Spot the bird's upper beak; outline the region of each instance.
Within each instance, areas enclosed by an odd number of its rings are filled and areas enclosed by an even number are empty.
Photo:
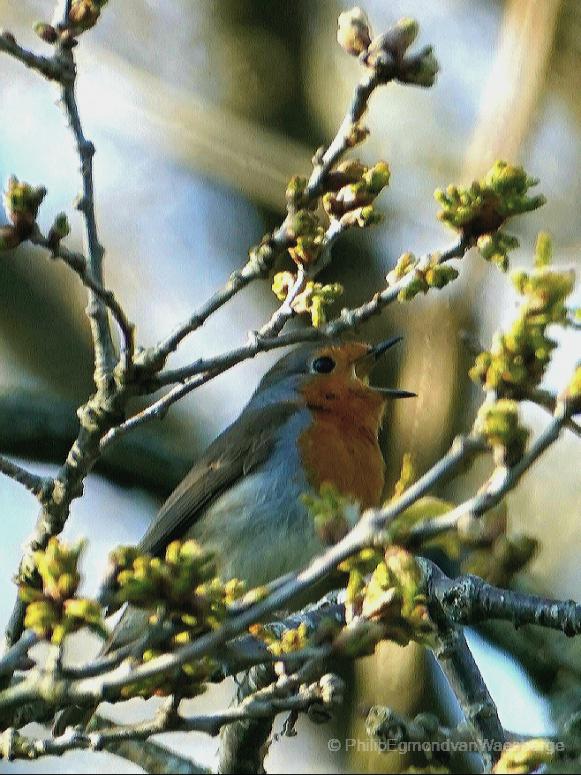
[[[369,349],[369,351],[355,361],[355,371],[357,376],[367,380],[377,362],[385,353],[402,340],[403,336],[396,336],[379,343]],[[391,398],[402,398],[417,397],[415,393],[394,388],[384,388],[372,386],[373,390]]]

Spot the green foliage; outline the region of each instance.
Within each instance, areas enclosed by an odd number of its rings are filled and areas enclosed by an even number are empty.
[[[7,217],[12,225],[0,227],[0,251],[13,249],[29,238],[34,228],[39,208],[46,194],[46,189],[42,187],[34,187],[27,183],[19,181],[15,176],[11,176],[8,181],[7,187],[3,197],[4,207]]]
[[[497,231],[491,234],[485,234],[477,238],[477,245],[480,253],[484,259],[496,265],[501,271],[506,272],[509,267],[509,251],[519,248],[519,242],[517,238],[502,231]]]
[[[374,210],[367,210],[380,193],[389,183],[391,173],[389,166],[384,160],[370,168],[366,168],[358,162],[339,165],[336,176],[331,179],[331,184],[335,184],[343,177],[348,178],[348,182],[337,190],[330,190],[322,197],[323,207],[331,219],[340,219],[345,226],[358,226],[362,227],[378,221],[370,217]]]
[[[64,212],[57,215],[49,232],[48,239],[50,244],[58,243],[59,242],[70,234],[70,226],[67,215]]]
[[[540,738],[536,738],[521,742],[515,743],[504,749],[492,772],[498,775],[515,775],[536,772],[544,765],[549,764],[555,760],[555,744],[548,740]]]
[[[217,577],[214,555],[192,540],[183,542],[175,541],[168,545],[164,558],[142,555],[136,547],[121,547],[113,552],[110,557],[114,582],[111,594],[116,604],[126,603],[150,611],[150,627],[158,631],[158,642],[146,648],[141,657],[145,663],[192,641],[201,634],[218,627],[229,616],[232,605],[244,596],[245,586],[236,579],[224,582]],[[216,669],[216,662],[210,658],[183,664],[175,677],[182,695],[194,696],[204,690],[204,682]],[[162,677],[130,684],[124,696],[170,695],[175,684]]]
[[[410,275],[408,281],[400,291],[397,299],[402,302],[409,301],[419,294],[425,294],[432,288],[441,289],[458,277],[458,272],[455,268],[440,262],[441,256],[437,253],[431,254],[427,261],[420,262],[412,252],[403,254],[398,260],[395,267],[387,276],[388,285],[393,285]]]
[[[361,641],[367,648],[380,639],[389,639],[405,646],[411,639],[427,643],[433,627],[428,615],[423,585],[423,574],[413,555],[401,547],[389,546],[383,555],[376,549],[368,548],[341,564],[339,570],[350,573],[347,587],[346,608],[348,622],[360,616],[364,617],[372,630],[363,629]],[[354,649],[354,642],[349,647]]]
[[[462,186],[450,185],[445,189],[436,189],[434,196],[442,208],[437,217],[467,240],[476,241],[484,258],[498,265],[501,269],[506,270],[508,266],[508,252],[518,247],[518,239],[499,230],[509,218],[534,210],[543,205],[546,201],[543,195],[529,196],[529,189],[537,185],[539,181],[529,176],[522,167],[514,166],[498,160],[483,178],[466,187]]]
[[[287,234],[292,243],[289,252],[293,260],[299,265],[307,266],[315,262],[320,254],[324,243],[325,231],[316,213],[307,209],[301,209],[294,213],[287,229]]]
[[[539,237],[535,267],[530,273],[520,269],[512,274],[512,281],[519,294],[524,297],[515,321],[507,332],[496,332],[491,349],[480,354],[470,372],[471,378],[481,384],[486,391],[494,390],[499,397],[521,397],[541,383],[556,343],[547,336],[547,327],[552,324],[568,325],[569,317],[566,302],[574,287],[574,275],[571,271],[555,269],[549,266],[551,247],[547,234]]]
[[[327,320],[327,310],[343,293],[343,286],[337,283],[325,285],[314,281],[307,281],[303,290],[294,300],[292,306],[294,311],[298,314],[306,314],[310,315],[313,326],[319,327],[325,324]],[[274,275],[272,289],[279,300],[284,301],[295,282],[296,278],[291,272],[280,272]]]
[[[394,495],[392,500],[397,500],[409,487],[414,482],[416,475],[413,459],[411,453],[405,452],[403,456],[400,476],[394,487]]]
[[[412,554],[399,547],[392,546],[387,549],[383,560],[376,566],[366,587],[362,600],[361,613],[366,618],[380,622],[384,628],[384,637],[406,646],[410,639],[427,643],[435,630],[429,617],[423,581],[423,574],[416,560]]]
[[[137,607],[153,610],[164,607],[168,616],[177,618],[190,629],[201,631],[216,627],[228,615],[228,606],[243,594],[243,586],[234,579],[225,583],[216,577],[215,555],[193,540],[183,542],[175,541],[169,544],[163,558],[141,554],[136,548],[124,547],[114,551],[111,556],[112,574],[115,580],[114,600],[116,604],[129,603]]]
[[[19,596],[26,604],[25,627],[32,630],[42,638],[50,641],[55,644],[61,644],[65,636],[86,627],[104,638],[107,632],[102,619],[100,606],[96,601],[76,596],[80,580],[78,564],[85,543],[81,542],[69,547],[53,537],[49,542],[46,550],[35,552],[33,556],[34,568],[40,580],[40,587],[24,582],[19,583]]]
[[[525,450],[529,434],[528,430],[520,425],[519,408],[517,402],[506,399],[502,399],[494,401],[487,401],[480,407],[474,426],[475,432],[481,435],[492,448],[497,465],[504,465],[511,466],[520,460]]]
[[[511,165],[504,161],[497,161],[483,178],[467,187],[451,185],[445,190],[437,189],[434,196],[443,209],[437,214],[439,218],[455,230],[469,236],[476,237],[496,231],[508,218],[537,209],[545,203],[545,197],[541,195],[529,197],[528,192],[530,188],[538,185],[538,179],[530,177],[521,167]]]
[[[318,495],[305,494],[301,495],[301,502],[306,506],[314,520],[316,533],[325,544],[333,544],[342,538],[355,523],[359,515],[359,505],[351,499],[340,494],[336,487],[328,481],[321,485]]]
[[[581,399],[581,365],[578,365],[575,370],[572,378],[566,390],[567,396],[571,399],[578,401]]]
[[[8,181],[7,189],[4,194],[4,206],[7,217],[22,236],[28,235],[35,222],[40,206],[47,192],[45,187],[34,187],[27,183],[19,181],[15,176],[11,176]]]
[[[252,625],[249,631],[253,636],[261,639],[267,646],[270,652],[275,656],[279,656],[305,649],[309,644],[310,640],[309,635],[309,630],[307,624],[303,622],[296,628],[285,630],[279,638],[270,628],[260,625]]]

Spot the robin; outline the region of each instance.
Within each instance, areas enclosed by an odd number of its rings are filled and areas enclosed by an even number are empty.
[[[172,540],[193,538],[216,553],[219,576],[244,580],[249,588],[265,584],[280,576],[301,567],[324,548],[300,495],[319,492],[322,483],[330,482],[339,493],[356,501],[362,509],[379,505],[384,486],[384,461],[378,440],[387,400],[415,396],[408,391],[371,386],[368,379],[376,361],[402,338],[397,336],[374,346],[357,342],[301,346],[280,359],[266,374],[239,418],[216,439],[166,501],[138,546],[142,553],[161,556]],[[144,613],[133,611],[125,614],[117,627],[110,648],[134,638],[143,627]]]
[[[362,509],[379,505],[384,487],[384,460],[377,440],[388,400],[415,396],[407,391],[369,385],[369,377],[374,365],[402,337],[395,337],[374,346],[358,343],[301,346],[279,360],[264,377],[238,419],[215,440],[166,501],[138,546],[144,554],[162,555],[170,541],[193,538],[216,553],[219,576],[244,580],[250,589],[303,566],[324,548],[300,495],[318,493],[323,482],[331,482],[339,493],[356,501]],[[126,608],[105,650],[110,652],[142,635],[149,619],[146,611]],[[70,722],[78,723],[78,709],[70,709],[63,714],[54,729],[61,733]]]

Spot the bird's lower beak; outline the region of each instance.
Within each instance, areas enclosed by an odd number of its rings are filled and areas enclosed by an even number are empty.
[[[396,336],[379,343],[371,348],[368,352],[356,361],[355,366],[355,371],[357,376],[367,381],[374,367],[379,359],[389,350],[404,338],[401,336]],[[384,388],[372,386],[373,390],[391,398],[405,398],[416,397],[417,394],[409,391],[392,388]]]

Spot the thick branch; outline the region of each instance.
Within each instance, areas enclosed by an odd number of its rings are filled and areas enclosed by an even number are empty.
[[[449,752],[454,750],[478,753],[479,751],[469,727],[463,723],[453,727],[444,726],[434,714],[422,713],[410,718],[399,713],[392,708],[381,706],[372,706],[365,721],[367,734],[377,739],[383,745],[386,752],[399,750],[404,753],[427,749],[432,753],[440,751]],[[504,731],[507,741],[514,742],[528,740],[530,736]]]
[[[504,731],[499,719],[497,710],[470,650],[461,629],[450,626],[443,618],[439,623],[438,642],[433,652],[457,699],[466,721],[479,748],[487,772],[491,770],[492,766],[499,756],[505,739]]]
[[[560,601],[495,587],[475,576],[462,576],[452,579],[448,577],[433,563],[420,557],[419,561],[425,568],[428,598],[439,606],[448,619],[457,624],[467,625],[495,619],[510,621],[515,627],[530,624],[558,630],[571,637],[581,633],[581,605],[572,601]]]
[[[226,726],[221,730],[220,737],[218,772],[224,775],[228,773],[246,774],[261,773],[265,772],[264,763],[268,740],[271,733],[274,716],[264,718],[247,718]],[[274,669],[272,665],[259,665],[249,670],[238,684],[237,691],[237,703],[242,704],[246,698],[275,681]]]

